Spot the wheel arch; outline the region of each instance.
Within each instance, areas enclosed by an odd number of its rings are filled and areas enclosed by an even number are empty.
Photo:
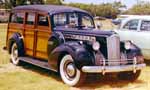
[[[7,47],[8,49],[8,53],[11,54],[11,50],[13,43],[16,43],[18,47],[19,56],[24,55],[25,52],[24,47],[23,39],[21,35],[22,34],[16,33],[15,33],[9,38]]]
[[[56,66],[57,64],[57,66],[51,68],[55,68],[55,70],[58,70],[59,66],[61,60],[64,55],[69,54],[71,55],[75,63],[76,67],[80,70],[82,66],[87,65],[94,65],[94,60],[92,59],[94,59],[90,53],[89,54],[88,50],[86,50],[83,46],[76,42],[69,42],[65,43],[55,48],[52,52],[52,53],[49,54],[49,60],[48,60],[51,67],[54,62]]]
[[[49,38],[48,40],[47,51],[48,56],[56,47],[57,45],[58,46],[62,44],[66,42],[65,41],[63,34],[60,32],[56,32],[52,33],[52,34]],[[56,43],[56,45],[55,47],[55,45]],[[54,44],[54,43],[55,43],[55,44]]]

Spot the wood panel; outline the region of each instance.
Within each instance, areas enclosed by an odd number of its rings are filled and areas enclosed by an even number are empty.
[[[27,29],[24,33],[24,44],[26,52],[26,54],[32,56],[33,54],[34,40],[34,31],[28,29],[28,31]]]
[[[48,41],[50,34],[50,32],[47,32],[43,30],[44,31],[39,30],[38,32],[37,30],[37,36],[36,34],[37,38],[36,51],[36,55],[35,53],[36,57],[46,59],[48,59],[47,50]]]
[[[36,43],[35,55],[37,58],[41,58],[45,60],[48,60],[47,50],[48,40],[51,34],[51,31],[50,18],[47,14],[38,14],[37,17],[37,25],[35,31],[36,29],[36,41],[35,45]],[[38,25],[39,16],[42,16],[46,17],[48,21],[46,22],[48,23],[45,22],[46,25],[45,26],[41,25]],[[49,26],[46,26],[47,25]]]
[[[34,38],[35,32],[34,34],[34,29],[31,25],[31,28],[30,25],[26,25],[25,27],[24,36],[24,48],[25,46],[26,55],[33,56],[34,44]]]
[[[22,35],[23,35],[23,24],[11,23],[9,23],[7,33],[7,41],[10,39],[14,33],[18,33]],[[9,42],[7,42],[7,43],[8,43]]]

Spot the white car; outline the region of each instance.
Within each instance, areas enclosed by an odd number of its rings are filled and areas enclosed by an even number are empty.
[[[141,48],[143,54],[145,59],[150,59],[150,16],[136,16],[132,17],[129,17],[123,20],[120,25],[118,30],[117,28],[115,31],[120,35],[120,39],[123,40],[130,40],[140,48]]]
[[[137,15],[118,15],[117,18],[112,20],[112,23],[116,25],[119,25],[123,20],[127,18],[132,17],[139,16]]]

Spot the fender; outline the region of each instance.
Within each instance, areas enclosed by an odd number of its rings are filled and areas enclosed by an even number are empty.
[[[47,52],[48,56],[52,51],[52,50],[61,44],[65,42],[65,40],[63,34],[60,32],[56,32],[52,33],[52,34],[48,41]]]
[[[23,39],[21,38],[23,38],[19,33],[15,33],[9,38],[7,47],[8,49],[9,55],[11,52],[11,47],[14,42],[16,42],[16,43],[18,47],[18,53],[19,51],[18,55],[20,56],[24,55],[25,50],[24,49]]]
[[[55,48],[49,56],[49,63],[51,67],[52,65],[51,69],[52,68],[56,70],[58,70],[59,64],[61,59],[65,54],[69,54],[73,57],[76,67],[80,70],[82,66],[90,66],[94,65],[95,61],[94,59],[94,55],[91,54],[84,46],[84,45],[77,42],[67,42]],[[53,66],[56,65],[58,66]]]
[[[124,40],[123,42],[122,40],[120,44],[121,48],[120,46],[121,53],[122,52],[126,51],[127,57],[131,59],[132,58],[136,56],[142,56],[142,53],[140,48],[133,43],[131,41],[131,45],[132,45],[130,49],[126,50],[125,47],[124,43],[125,44]]]
[[[128,58],[132,58],[136,56],[142,56],[142,53],[140,48],[136,47],[133,48],[126,51],[127,55]]]

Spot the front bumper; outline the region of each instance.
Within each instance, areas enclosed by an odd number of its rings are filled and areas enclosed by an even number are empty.
[[[114,66],[83,66],[82,68],[82,72],[91,73],[103,73],[103,74],[111,72],[117,72],[130,71],[136,72],[136,70],[139,70],[145,67],[147,65],[143,63],[143,64],[130,65],[126,65]]]

